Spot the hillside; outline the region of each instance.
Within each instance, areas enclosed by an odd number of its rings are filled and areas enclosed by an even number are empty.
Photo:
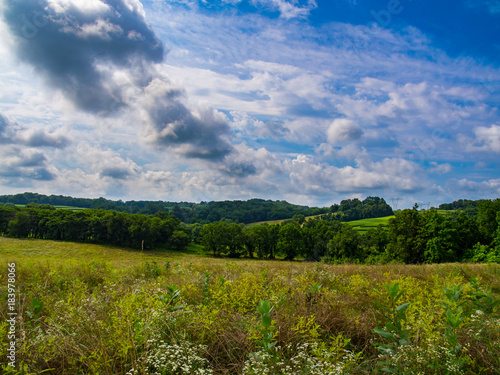
[[[292,204],[285,201],[277,201],[258,199],[227,201],[218,201],[194,203],[186,202],[152,201],[115,201],[102,198],[93,199],[85,198],[75,198],[67,196],[55,195],[50,196],[34,193],[25,193],[21,194],[0,196],[0,204],[27,205],[31,204],[72,207],[81,208],[111,210],[127,213],[153,215],[159,212],[165,212],[173,214],[181,221],[188,224],[193,223],[205,223],[223,220],[228,220],[241,223],[248,223],[260,221],[288,219],[296,215],[310,216],[328,212],[329,208],[321,208],[304,206]]]

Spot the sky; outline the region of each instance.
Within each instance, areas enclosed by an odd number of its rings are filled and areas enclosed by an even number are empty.
[[[425,208],[460,199],[500,198],[500,0],[387,0],[142,0],[0,0],[0,195],[29,192],[122,200],[209,201],[262,198],[313,206],[328,206],[349,198],[382,197],[395,208],[412,207],[416,201]]]

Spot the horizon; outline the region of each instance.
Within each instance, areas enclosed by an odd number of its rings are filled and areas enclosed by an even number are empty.
[[[232,202],[237,201],[241,201],[260,200],[276,202],[284,200],[274,200],[263,198],[254,197],[246,199],[220,200],[206,201],[176,201],[157,199],[159,200],[135,200],[109,199],[101,196],[99,197],[92,197],[72,196],[57,194],[51,194],[49,195],[26,191],[22,193],[10,194],[0,194],[0,196],[5,196],[21,194],[27,194],[42,195],[48,197],[52,196],[77,199],[88,199],[93,200],[102,198],[110,201],[127,203],[139,201],[157,203],[155,202],[172,203],[184,203],[193,204],[212,203],[228,201]],[[389,201],[383,197],[377,197],[382,199],[395,211],[413,208],[416,204],[420,210],[425,210],[434,208],[438,209],[441,204],[450,204],[456,201],[467,200],[466,198],[458,198],[450,202],[442,202],[438,204],[434,204],[431,202],[426,202],[420,201],[414,202],[411,206],[399,207],[399,202],[396,198]],[[285,202],[293,205],[304,206],[311,208],[328,208],[335,204],[340,205],[344,198],[340,201],[327,206],[308,206],[286,201]],[[477,200],[491,200],[500,199],[500,198],[481,198]],[[352,198],[345,198],[345,200],[350,199],[354,199]],[[362,201],[365,199],[359,199]]]
[[[127,201],[134,200],[189,202],[260,199],[279,200],[311,207],[327,207],[346,199],[382,196],[392,208],[396,199],[399,207],[410,208],[416,203],[435,206],[461,199],[492,199],[500,197],[500,1],[460,0],[439,2],[402,0],[385,3],[370,0],[231,0],[207,2],[200,0],[145,1],[131,0],[20,0],[13,3],[0,0],[0,54],[0,159],[0,194],[7,195],[33,191],[46,195],[83,196]]]

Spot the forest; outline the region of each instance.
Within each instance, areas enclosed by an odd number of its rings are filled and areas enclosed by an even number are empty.
[[[475,210],[439,211],[435,209],[419,210],[417,205],[412,209],[401,210],[390,220],[387,228],[380,226],[361,234],[343,221],[392,214],[392,210],[382,198],[369,197],[364,200],[349,199],[331,207],[328,213],[308,219],[302,214],[294,214],[293,218],[280,223],[245,226],[226,217],[211,222],[183,223],[174,212],[158,211],[154,215],[134,214],[102,209],[66,210],[43,204],[29,203],[23,207],[0,206],[0,233],[5,236],[72,241],[123,246],[139,249],[153,249],[164,248],[182,251],[191,244],[214,256],[241,257],[251,258],[320,261],[331,263],[379,263],[396,262],[409,264],[435,263],[465,261],[482,262],[500,262],[500,200],[482,200],[474,203]],[[233,202],[235,208],[231,216],[244,215],[245,211],[236,209],[241,202]]]
[[[291,204],[285,201],[275,201],[259,199],[253,199],[246,201],[238,201],[200,202],[201,203],[156,201],[114,201],[103,198],[92,199],[84,198],[76,198],[58,195],[52,195],[48,196],[40,194],[27,192],[21,194],[0,196],[0,203],[11,205],[24,205],[32,203],[41,205],[64,206],[80,208],[101,209],[136,214],[153,215],[159,212],[169,212],[173,214],[184,223],[207,223],[224,219],[244,223],[249,223],[261,221],[286,219],[298,214],[309,216],[330,212],[328,208],[322,208],[302,206]]]

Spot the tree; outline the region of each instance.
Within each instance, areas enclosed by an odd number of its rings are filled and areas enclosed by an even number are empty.
[[[352,229],[351,225],[344,224],[339,232],[337,232],[328,244],[327,257],[334,261],[341,261],[343,262],[348,261],[361,260],[360,246],[361,242],[361,238],[358,232]]]
[[[490,245],[493,240],[495,236],[498,225],[496,218],[497,213],[500,212],[500,199],[496,199],[494,200],[483,200],[478,203],[478,222],[481,233],[483,235],[485,244]]]
[[[29,214],[25,211],[20,211],[16,213],[15,218],[8,223],[8,233],[12,236],[20,238],[23,237],[28,237],[30,230],[30,218]]]
[[[301,228],[297,222],[289,222],[282,225],[279,230],[279,237],[277,245],[277,249],[280,254],[284,256],[286,260],[293,260],[298,254],[302,254],[304,249],[304,242],[302,237]]]
[[[191,241],[190,235],[183,230],[175,230],[172,235],[170,239],[170,245],[175,249],[173,250],[181,251],[185,250]]]
[[[248,228],[251,235],[253,239],[254,250],[259,258],[263,258],[274,259],[276,252],[280,226],[278,225],[272,225],[264,224],[262,225],[258,225]]]
[[[452,222],[453,227],[456,231],[456,237],[455,239],[457,244],[456,253],[457,260],[462,260],[468,250],[472,249],[474,245],[481,241],[481,235],[478,224],[476,220],[469,216],[464,212],[460,212],[458,216]]]
[[[389,226],[388,234],[389,242],[386,249],[387,255],[390,260],[397,260],[409,264],[422,263],[424,258],[423,256],[426,243],[422,241],[421,232],[421,218],[420,214],[417,210],[418,206],[416,204],[413,209],[406,209],[396,213],[395,218],[389,219]]]
[[[389,241],[387,232],[382,225],[378,225],[376,229],[372,228],[368,229],[365,234],[361,238],[361,242],[363,250],[363,257],[368,259],[369,262],[378,262],[382,261],[384,256],[386,247]]]
[[[235,223],[219,222],[212,222],[214,223],[205,224],[200,233],[201,241],[205,248],[215,256],[222,254],[227,254],[232,257],[240,256],[243,248],[242,235],[242,231],[241,226]]]
[[[422,242],[425,242],[425,248],[423,256],[424,262],[429,263],[452,262],[457,260],[458,245],[457,242],[457,232],[451,222],[450,218],[440,214],[435,210],[428,210],[421,214],[421,234]]]

